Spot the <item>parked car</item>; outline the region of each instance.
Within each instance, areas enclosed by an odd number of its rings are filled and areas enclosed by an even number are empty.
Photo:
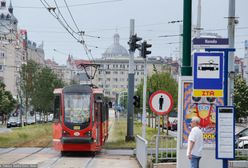
[[[236,148],[248,148],[248,128],[245,128],[239,132],[235,135],[235,144]]]
[[[7,123],[7,128],[16,127],[21,127],[22,124],[21,123],[20,117],[18,116],[16,117],[10,117]]]
[[[164,121],[164,124],[163,129],[167,129],[167,127],[170,131],[171,129],[171,122],[170,121],[166,122],[168,121]]]
[[[27,125],[35,124],[35,116],[28,116],[27,118],[27,122],[26,120],[24,124]]]
[[[49,114],[48,117],[48,122],[52,122],[53,121],[53,117],[54,115],[53,114]]]
[[[237,148],[243,148],[248,149],[248,136],[246,136],[238,138],[237,144]]]
[[[171,131],[176,131],[177,129],[177,120],[174,120],[171,124]]]

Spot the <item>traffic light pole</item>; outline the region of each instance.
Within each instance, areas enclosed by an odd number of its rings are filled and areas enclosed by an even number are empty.
[[[133,130],[133,120],[134,108],[133,104],[134,88],[134,52],[136,51],[129,50],[130,55],[129,58],[129,66],[128,83],[128,106],[127,123],[127,130],[126,141],[134,141]],[[131,19],[130,22],[130,39],[134,34],[134,19]]]
[[[144,138],[145,140],[146,136],[146,126],[147,122],[146,115],[146,100],[147,84],[147,58],[144,58],[144,77],[143,92],[143,106],[142,121],[142,138]]]

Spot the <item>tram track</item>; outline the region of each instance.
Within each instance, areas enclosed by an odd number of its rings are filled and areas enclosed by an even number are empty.
[[[16,163],[31,156],[38,153],[43,150],[47,148],[52,142],[52,139],[51,142],[50,140],[46,146],[39,149],[25,156],[14,161],[8,164],[18,164]],[[16,147],[15,149],[17,149]]]
[[[11,152],[17,149],[18,148],[14,148],[12,149],[2,153],[0,153],[0,156]]]
[[[86,164],[84,168],[91,168],[92,166],[93,160],[95,159],[95,155],[93,156],[92,156]]]

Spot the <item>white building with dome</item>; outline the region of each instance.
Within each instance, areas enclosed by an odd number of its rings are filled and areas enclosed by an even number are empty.
[[[105,58],[120,57],[125,57],[129,56],[129,54],[127,50],[128,49],[126,49],[119,43],[120,37],[118,33],[117,32],[114,36],[114,42],[111,46],[107,48],[105,52],[102,55],[103,60]]]
[[[126,48],[122,46],[119,42],[120,41],[120,37],[118,33],[116,33],[113,40],[113,44],[109,47],[106,50],[102,55],[102,59],[96,59],[94,63],[100,64],[100,68],[96,74],[93,83],[100,87],[104,88],[105,96],[112,98],[113,101],[118,93],[128,90],[128,82],[129,60],[129,53]],[[134,58],[135,66],[134,64],[135,76],[135,89],[139,85],[143,78],[144,74],[144,59],[138,56]],[[151,75],[153,72],[154,65],[158,71],[163,71],[164,67],[164,60],[160,57],[153,57],[149,56],[148,63],[148,75]]]

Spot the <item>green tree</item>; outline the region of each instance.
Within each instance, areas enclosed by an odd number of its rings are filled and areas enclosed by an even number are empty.
[[[159,73],[157,72],[150,77],[148,77],[147,82],[147,90],[146,99],[147,105],[145,106],[148,106],[148,103],[150,95],[154,92],[158,90],[162,90],[167,92],[171,94],[172,95],[174,104],[173,108],[176,112],[177,111],[178,87],[177,81],[168,73],[167,72],[163,72]],[[141,106],[142,108],[143,104],[143,82],[142,82],[138,85],[136,95],[140,96]],[[151,113],[153,115],[150,110],[150,108],[148,108],[149,118],[150,118]],[[136,109],[135,112],[141,111],[141,109]],[[150,119],[148,121],[149,126],[150,124]]]
[[[11,93],[10,92],[5,90],[5,84],[1,82],[0,83],[0,113],[2,113],[2,115],[6,115],[8,114],[14,109],[17,102],[16,101],[13,97]]]
[[[239,75],[235,77],[234,84],[234,104],[236,113],[235,114],[236,121],[238,121],[239,118],[246,117],[248,116],[248,87],[245,80]]]
[[[160,73],[156,73],[154,74],[150,77],[148,77],[147,84],[147,103],[150,95],[154,92],[158,90],[163,90],[171,94],[173,98],[174,105],[174,109],[178,108],[177,107],[178,87],[177,81],[168,73],[164,72]],[[143,82],[142,82],[138,85],[136,94],[140,96],[141,100],[141,106],[142,108],[143,98]]]
[[[23,64],[20,71],[20,82],[21,94],[23,95],[20,95],[21,102],[26,102],[24,103],[26,108],[27,110],[29,106],[29,100],[31,100],[31,97],[35,89],[35,84],[34,84],[36,79],[37,79],[38,72],[39,72],[41,67],[38,64],[31,60],[30,60],[26,63],[28,64]]]
[[[39,110],[45,114],[50,111],[52,110],[53,100],[53,90],[56,88],[60,88],[64,86],[62,80],[58,79],[58,78],[51,69],[46,67],[47,68],[42,68],[39,72],[36,79],[34,81],[34,86],[35,86],[31,96],[31,103],[34,107],[34,108]]]

